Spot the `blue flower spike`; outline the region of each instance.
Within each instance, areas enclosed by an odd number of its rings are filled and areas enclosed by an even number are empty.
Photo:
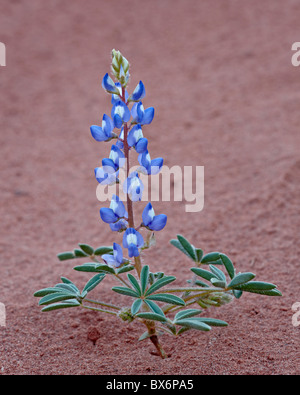
[[[116,87],[114,82],[111,78],[107,72],[103,78],[102,83],[102,85],[103,89],[107,92],[111,94],[114,94],[119,95],[120,92],[119,91],[117,87]]]
[[[115,127],[119,129],[122,128],[124,122],[128,122],[130,118],[131,114],[130,111],[127,106],[123,101],[119,100],[120,101],[116,101],[112,108],[111,112],[111,116],[114,122]]]
[[[117,137],[117,135],[113,132],[114,126],[113,122],[109,116],[105,114],[104,114],[102,122],[102,126],[93,125],[90,127],[91,133],[94,139],[99,142],[106,141],[106,142],[111,140],[112,139]]]
[[[138,85],[136,87],[131,95],[130,96],[129,95],[128,102],[137,102],[141,100],[145,97],[146,93],[145,91],[145,87],[142,81],[140,81]]]
[[[151,203],[149,202],[145,208],[142,214],[143,223],[142,225],[146,227],[148,229],[154,231],[159,231],[163,229],[166,225],[167,221],[167,217],[165,214],[155,215],[155,213]]]
[[[145,110],[141,101],[137,103],[134,103],[131,110],[131,114],[133,119],[132,123],[138,123],[142,125],[150,124],[152,121],[154,117],[154,113],[155,111],[153,107],[150,107]]]
[[[142,129],[140,124],[138,124],[134,126],[133,127],[130,131],[127,138],[127,141],[130,147],[134,147],[137,153],[142,153],[147,151],[148,144],[148,140],[143,136]]]
[[[128,228],[125,232],[123,238],[123,247],[128,249],[128,254],[130,258],[139,256],[139,248],[143,247],[144,243],[144,241],[142,235],[137,231],[133,228]]]
[[[115,243],[113,245],[113,255],[107,254],[105,254],[101,256],[108,266],[117,268],[121,266],[121,265],[127,260],[123,258],[123,253],[122,248],[119,244]]]
[[[125,194],[128,194],[130,199],[134,202],[140,201],[142,199],[142,195],[144,188],[144,186],[137,172],[132,172],[129,176],[125,181],[123,185],[123,190]]]
[[[157,158],[152,160],[148,151],[145,152],[139,155],[138,160],[141,166],[138,170],[139,171],[144,174],[149,175],[155,175],[159,173],[163,165],[163,158]]]
[[[127,215],[124,204],[117,195],[113,195],[109,208],[101,208],[100,210],[100,214],[102,221],[109,224],[113,224],[127,216]]]

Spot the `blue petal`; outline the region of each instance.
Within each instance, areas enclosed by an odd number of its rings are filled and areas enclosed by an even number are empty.
[[[115,223],[111,224],[110,225],[111,230],[114,231],[120,232],[126,230],[128,227],[128,222],[126,220],[122,219],[121,219]]]
[[[148,151],[145,151],[145,152],[141,154],[138,156],[138,160],[140,164],[145,170],[146,174],[151,174],[151,159],[150,155]]]
[[[102,161],[102,165],[105,172],[109,174],[111,174],[117,170],[118,170],[118,168],[115,164],[112,159],[106,158],[105,157]]]
[[[144,98],[146,93],[144,85],[141,80],[138,85],[137,85],[129,99],[129,101],[138,101]]]
[[[144,210],[143,211],[142,216],[143,222],[145,226],[149,226],[147,225],[152,222],[153,218],[153,216],[150,216],[149,213],[153,208],[151,203],[149,202],[146,206]]]
[[[122,248],[119,244],[115,243],[113,245],[113,252],[115,260],[120,264],[123,262],[123,253]]]
[[[119,218],[114,212],[112,209],[108,208],[101,208],[100,211],[100,215],[103,222],[108,223],[112,223],[116,222]]]
[[[116,168],[124,167],[126,160],[124,153],[120,150],[120,148],[115,145],[112,145],[110,154],[110,158],[114,163]]]
[[[109,254],[105,254],[100,257],[110,266],[117,266],[115,265],[119,263],[117,261],[116,263],[115,257]]]
[[[110,207],[118,217],[124,217],[126,210],[123,202],[122,202],[118,196],[114,195],[113,196],[111,202]]]
[[[113,121],[111,119],[108,115],[104,114],[103,117],[102,124],[102,128],[107,137],[110,138],[112,135],[112,131],[114,127]]]
[[[92,125],[90,128],[91,132],[92,135],[95,140],[100,142],[102,141],[106,141],[108,137],[107,136],[101,127],[96,125]]]
[[[148,144],[148,140],[147,139],[143,137],[144,138],[142,138],[136,143],[135,148],[137,153],[143,153],[147,151]]]
[[[162,214],[155,216],[151,223],[148,226],[151,230],[155,231],[159,231],[163,229],[166,225],[167,221],[167,217],[165,214]]]
[[[102,87],[109,93],[115,94],[119,94],[119,90],[118,90],[110,76],[109,76],[107,72],[103,78],[102,83]]]
[[[139,248],[143,247],[144,243],[144,240],[142,236],[139,232],[136,231],[137,241],[137,245]]]
[[[117,114],[116,113],[113,117],[115,127],[119,129],[122,127],[123,123],[122,118]]]
[[[159,173],[163,165],[163,158],[156,158],[151,161],[151,174],[155,175]]]
[[[152,121],[154,117],[154,108],[152,107],[150,107],[144,111],[143,119],[142,123],[145,124],[150,124]]]
[[[132,244],[131,243],[128,247],[128,254],[131,259],[131,257],[135,257],[139,256],[139,251],[136,245]]]

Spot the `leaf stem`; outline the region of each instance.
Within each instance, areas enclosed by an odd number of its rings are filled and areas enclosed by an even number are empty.
[[[106,310],[93,307],[84,305],[80,305],[84,308],[95,311],[107,313],[113,315],[115,315],[116,317],[117,313],[115,312]]]
[[[108,307],[116,310],[120,310],[120,308],[114,305],[103,302],[93,300],[85,298],[84,300],[87,302],[94,304],[99,305],[106,307]]]

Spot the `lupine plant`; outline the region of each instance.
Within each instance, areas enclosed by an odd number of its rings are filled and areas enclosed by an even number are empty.
[[[39,305],[43,306],[43,312],[69,308],[84,308],[111,315],[128,323],[135,321],[145,326],[146,330],[138,340],[150,339],[161,357],[165,359],[167,355],[162,346],[160,339],[163,334],[179,337],[184,333],[191,330],[210,331],[212,327],[227,327],[227,323],[218,319],[203,317],[202,312],[212,306],[221,306],[241,297],[245,292],[271,296],[281,296],[280,292],[274,284],[254,280],[255,276],[252,272],[237,272],[230,258],[221,252],[204,253],[202,249],[194,247],[185,237],[179,235],[170,242],[177,250],[179,255],[183,254],[192,262],[191,276],[184,287],[173,285],[177,277],[161,272],[152,272],[150,266],[144,263],[146,251],[155,245],[155,234],[166,227],[167,216],[161,213],[156,214],[150,201],[144,206],[141,218],[134,218],[134,204],[141,203],[144,187],[140,175],[144,174],[148,176],[159,173],[163,165],[163,158],[150,158],[148,139],[144,135],[144,131],[154,118],[154,107],[144,108],[142,102],[145,96],[145,87],[141,80],[130,95],[127,91],[129,76],[129,62],[119,51],[113,50],[111,68],[115,83],[107,72],[102,81],[102,87],[111,97],[112,108],[110,116],[104,113],[101,126],[92,125],[90,129],[92,137],[99,142],[116,142],[111,146],[109,157],[102,160],[102,166],[95,169],[95,178],[102,186],[118,184],[126,196],[126,206],[119,196],[114,194],[108,207],[100,208],[100,218],[114,236],[113,245],[94,248],[87,244],[80,244],[72,251],[60,253],[57,258],[61,261],[86,259],[88,262],[74,266],[75,271],[91,273],[92,277],[81,290],[69,279],[62,277],[59,284],[38,291],[33,295],[40,298]],[[120,302],[115,304],[89,298],[90,292],[104,283],[107,276],[113,277],[118,284],[111,289],[120,296]],[[139,166],[136,171],[129,172],[130,154],[136,152]],[[126,167],[126,180],[120,186],[119,173],[122,167]]]

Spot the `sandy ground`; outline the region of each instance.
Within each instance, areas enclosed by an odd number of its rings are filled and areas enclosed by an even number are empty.
[[[43,1],[1,0],[0,39],[7,47],[7,66],[0,69],[1,95],[0,240],[0,302],[6,304],[7,327],[0,327],[0,375],[85,374],[180,374],[189,375],[212,374],[299,374],[299,327],[293,327],[291,305],[300,301],[299,246],[299,190],[300,180],[299,135],[300,69],[291,65],[291,44],[299,39],[300,3],[295,0],[236,1],[210,0],[136,0]],[[101,203],[97,201],[93,170],[108,153],[108,145],[97,144],[90,136],[89,125],[101,123],[103,113],[111,111],[109,101],[101,87],[101,79],[109,69],[111,48],[120,49],[131,62],[131,90],[141,78],[146,86],[145,106],[155,106],[156,114],[153,123],[147,129],[152,157],[163,156],[167,166],[205,166],[205,208],[197,214],[185,213],[184,202],[157,202],[155,209],[168,215],[168,225],[158,238],[157,248],[149,253],[150,268],[177,275],[180,284],[189,277],[190,263],[167,243],[179,232],[207,252],[219,250],[231,256],[239,271],[255,271],[258,280],[266,280],[277,284],[284,296],[280,299],[249,295],[221,309],[211,309],[207,314],[230,322],[228,329],[217,328],[208,333],[191,332],[179,339],[162,338],[170,358],[164,361],[151,354],[153,346],[146,342],[138,344],[137,340],[144,329],[137,323],[128,325],[97,313],[74,310],[42,314],[32,293],[37,289],[57,283],[61,275],[69,277],[82,287],[90,276],[72,271],[73,263],[59,263],[55,257],[58,252],[73,249],[80,241],[96,246],[113,243],[113,236],[99,218]],[[96,293],[108,302],[111,283],[108,279]],[[96,327],[102,335],[95,345],[88,339],[88,330]]]

